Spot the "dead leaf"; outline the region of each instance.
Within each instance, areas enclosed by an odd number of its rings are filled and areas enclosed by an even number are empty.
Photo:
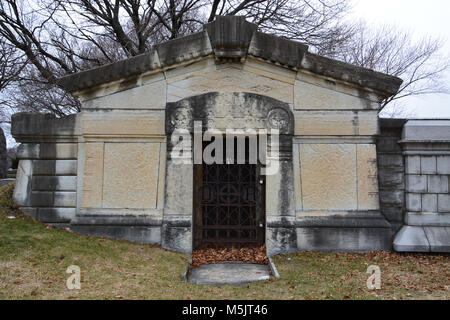
[[[192,254],[192,264],[194,267],[198,267],[203,264],[214,264],[218,262],[231,261],[238,261],[254,263],[259,264],[268,264],[268,259],[266,255],[266,250],[265,245],[261,247],[247,247],[238,249],[236,248],[223,248],[215,249],[211,248],[201,249],[194,250]]]

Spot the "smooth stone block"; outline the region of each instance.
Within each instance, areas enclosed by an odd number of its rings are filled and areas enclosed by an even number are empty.
[[[428,192],[433,193],[448,193],[449,189],[449,181],[448,176],[442,175],[430,175],[427,177],[428,181]]]
[[[404,140],[421,141],[450,141],[450,120],[409,120],[404,126],[402,135]]]
[[[383,250],[391,250],[391,228],[326,228],[320,227],[318,228],[297,228],[297,238],[298,250],[329,251],[335,252],[344,251],[360,251]]]
[[[450,227],[424,227],[424,230],[430,245],[430,252],[450,252]]]
[[[450,156],[446,155],[448,156],[438,156],[437,159],[437,173],[439,174],[443,174],[450,175]]]
[[[419,156],[406,156],[405,159],[405,173],[408,174],[420,174],[421,172],[421,157]]]
[[[19,162],[18,169],[16,175],[16,182],[13,195],[13,200],[17,203],[22,206],[29,206],[30,201],[32,186],[33,164],[32,160],[25,159],[21,159]]]
[[[33,171],[34,175],[77,175],[77,160],[33,160]]]
[[[438,211],[441,212],[450,212],[450,194],[439,194],[438,197]]]
[[[145,243],[150,243],[161,244],[161,227],[139,226],[113,226],[103,225],[105,226],[97,225],[73,225],[73,223],[70,227],[71,230],[78,233],[98,236],[111,238],[122,239],[138,242]]]
[[[406,191],[413,192],[421,193],[425,193],[427,190],[427,176],[425,175],[406,175]]]
[[[77,181],[77,176],[33,176],[32,181],[32,190],[35,191],[76,191]]]
[[[423,228],[416,226],[403,226],[401,230],[397,234],[394,239],[393,246],[394,250],[400,252],[430,252],[430,246]]]
[[[323,209],[332,210],[357,210],[357,188],[356,145],[352,144],[301,144],[300,149],[301,177],[302,184],[303,210],[319,210]]]
[[[405,224],[415,226],[450,226],[450,213],[423,213],[411,212],[407,212],[405,216]]]
[[[432,156],[421,156],[421,173],[424,174],[436,174],[436,157]]]
[[[76,212],[76,208],[60,208],[55,207],[51,208],[37,208],[37,217],[36,215],[37,220],[44,222],[58,223],[69,222],[71,221],[73,217],[75,217]]]
[[[158,187],[159,157],[160,147],[160,143],[105,143],[104,152],[103,191],[103,208],[156,208],[156,202]]]
[[[423,194],[422,197],[422,211],[425,212],[433,212],[433,213],[437,212],[437,194]]]
[[[200,285],[238,285],[256,281],[262,281],[270,279],[269,267],[266,265],[243,263],[238,262],[234,263],[222,263],[201,265],[200,267],[192,269],[188,276],[188,281]]]
[[[406,196],[406,206],[407,210],[412,211],[421,212],[422,210],[422,203],[421,194],[407,193]]]

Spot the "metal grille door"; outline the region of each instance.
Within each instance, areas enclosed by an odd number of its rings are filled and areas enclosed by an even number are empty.
[[[194,242],[194,247],[238,247],[254,245],[262,245],[264,241],[264,178],[259,176],[259,166],[255,164],[215,164],[209,165],[203,164],[194,166],[194,176],[196,181],[195,190],[196,194],[194,207],[195,211]]]

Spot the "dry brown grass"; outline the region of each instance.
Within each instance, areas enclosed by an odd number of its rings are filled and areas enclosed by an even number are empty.
[[[217,287],[193,285],[180,279],[180,274],[184,271],[188,255],[165,250],[157,246],[74,234],[64,230],[46,228],[46,226],[20,214],[11,202],[11,186],[0,188],[0,299],[449,299],[450,255],[412,254],[401,254],[385,252],[357,253],[333,253],[303,252],[273,257],[281,276],[281,280],[260,282],[238,287],[229,286]],[[369,275],[365,273],[369,265],[377,265],[381,268],[382,289],[374,291],[366,289],[366,281]],[[67,290],[65,283],[69,275],[65,272],[69,265],[78,265],[81,269],[81,290]],[[15,219],[8,219],[12,215],[16,215]]]

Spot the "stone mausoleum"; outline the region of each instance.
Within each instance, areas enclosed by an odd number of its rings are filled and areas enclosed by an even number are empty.
[[[431,251],[448,251],[450,239],[450,203],[448,178],[450,174],[450,121],[423,121],[379,120],[380,101],[396,94],[402,79],[312,54],[304,44],[259,32],[257,26],[240,17],[226,16],[205,25],[203,31],[157,45],[148,53],[112,64],[61,78],[59,84],[81,100],[82,112],[59,120],[50,115],[21,113],[13,116],[12,134],[21,145],[18,151],[20,161],[14,197],[27,214],[49,224],[68,226],[76,232],[161,244],[165,248],[188,252],[202,245],[266,245],[268,255],[299,250],[363,251],[368,250]],[[208,148],[207,142],[194,138],[194,131],[202,133],[227,129],[246,130],[244,136],[237,136],[249,149],[243,163],[229,162],[212,164],[193,160],[194,148]],[[268,159],[278,158],[278,170],[270,174],[262,175],[267,163],[249,161],[251,149],[247,133],[269,132],[265,148]],[[181,164],[173,155],[178,143],[176,132],[182,132],[193,141]],[[270,132],[278,132],[277,140]]]

